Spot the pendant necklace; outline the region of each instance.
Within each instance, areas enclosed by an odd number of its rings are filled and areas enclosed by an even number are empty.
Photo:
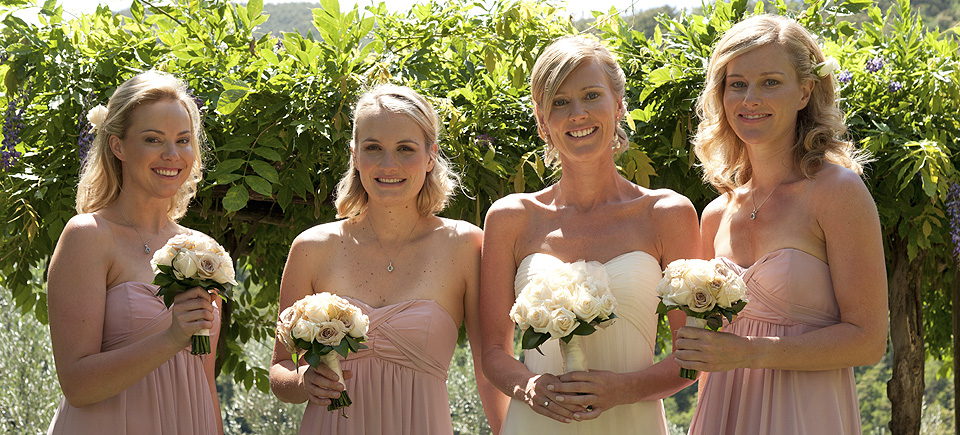
[[[781,184],[777,184],[767,197],[761,202],[759,206],[756,203],[754,193],[755,192],[751,191],[751,196],[754,206],[753,210],[750,215],[750,220],[755,220],[758,209],[768,200],[780,185]]]
[[[370,217],[368,214],[367,218],[373,232],[375,236],[381,251],[388,260],[388,265],[386,269],[387,271],[392,273],[394,270],[393,261],[384,249]],[[414,230],[417,226],[422,216],[422,214],[415,223],[406,237],[401,244],[399,249],[394,257],[394,259],[400,254],[405,247],[408,240]]]
[[[130,222],[125,215],[121,207],[117,207],[120,211],[121,215],[129,226],[133,227],[137,234],[139,239],[143,242],[144,251],[146,254],[150,254],[151,250],[148,245],[151,240],[164,231],[169,224],[169,220],[167,223],[158,233],[148,239],[149,240],[144,241],[141,234],[135,225]]]

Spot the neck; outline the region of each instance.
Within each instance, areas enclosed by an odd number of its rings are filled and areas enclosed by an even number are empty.
[[[171,222],[167,214],[167,209],[169,205],[169,200],[147,200],[131,195],[127,195],[122,192],[114,204],[118,209],[122,217],[147,237],[159,233]]]
[[[765,192],[771,190],[776,186],[797,179],[802,176],[794,163],[791,147],[783,146],[773,147],[747,146],[748,157],[750,162],[752,171],[750,183],[752,189],[759,189]]]
[[[415,225],[421,220],[421,216],[415,205],[394,207],[386,207],[373,205],[368,207],[361,217],[362,219],[366,220],[366,225],[374,227],[375,235],[379,239],[381,243],[396,242],[402,242],[404,238],[408,237]]]
[[[593,164],[584,164],[580,163],[563,165],[563,173],[555,188],[556,193],[555,200],[558,206],[570,206],[585,210],[592,208],[596,205],[616,200],[619,196],[618,185],[625,180],[617,171],[612,160]]]

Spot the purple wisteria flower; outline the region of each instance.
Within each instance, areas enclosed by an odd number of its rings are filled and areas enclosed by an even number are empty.
[[[193,99],[198,109],[199,115],[202,120],[205,116],[205,112],[203,108],[204,100],[198,96],[197,96],[195,92],[192,88],[188,88],[188,93]]]
[[[16,146],[22,141],[20,134],[25,126],[22,119],[26,108],[26,91],[24,91],[8,100],[8,104],[4,114],[3,135],[3,140],[0,146],[0,165],[4,171],[9,171],[16,163],[23,154],[16,150]]]
[[[853,78],[853,74],[848,70],[842,70],[836,75],[838,82],[845,84],[850,82]]]
[[[956,261],[960,261],[960,185],[952,182],[949,188],[946,202],[947,214],[949,219],[950,229],[950,236],[953,246],[953,255]]]
[[[874,73],[882,69],[885,65],[885,60],[881,57],[877,57],[867,61],[865,68],[867,72]]]
[[[895,81],[891,81],[888,86],[888,92],[893,93],[895,93],[903,89],[903,85],[901,82]]]
[[[479,148],[497,144],[496,143],[496,138],[493,137],[486,134],[478,134],[475,140],[475,145]]]

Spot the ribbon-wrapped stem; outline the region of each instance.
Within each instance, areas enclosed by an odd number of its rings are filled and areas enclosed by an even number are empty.
[[[560,339],[560,348],[564,366],[564,372],[579,371],[588,371],[587,357],[583,348],[582,337],[578,335],[572,335],[568,343]]]
[[[320,357],[321,362],[335,372],[340,380],[340,383],[344,385],[342,372],[337,352],[330,352]],[[352,401],[344,388],[339,397],[331,400],[332,402],[327,409],[331,411],[338,409],[341,409],[341,415],[345,418],[349,418],[345,413],[345,408],[351,405]]]
[[[694,317],[688,315],[686,319],[686,326],[695,327],[705,329],[707,325],[707,319],[705,319]],[[681,368],[680,371],[680,377],[691,380],[697,380],[699,372],[696,370]]]

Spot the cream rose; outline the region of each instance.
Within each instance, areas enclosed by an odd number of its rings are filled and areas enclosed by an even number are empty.
[[[320,325],[311,321],[307,318],[303,317],[297,322],[293,326],[291,330],[291,336],[310,342],[314,341],[318,336],[320,329]]]
[[[573,307],[572,311],[577,317],[585,322],[590,323],[601,314],[601,298],[595,297],[587,292],[580,292]]]
[[[157,266],[160,265],[170,266],[177,251],[172,246],[168,245],[164,245],[163,247],[155,252],[151,260],[151,267],[155,275],[162,273]]]
[[[174,270],[174,274],[177,279],[186,279],[195,278],[198,276],[199,268],[199,262],[195,253],[190,250],[181,249],[174,257],[171,264]]]
[[[567,336],[575,330],[579,324],[574,313],[568,309],[559,308],[554,310],[550,315],[551,319],[547,327],[547,331],[551,336],[553,338],[559,338]]]
[[[368,316],[362,313],[359,309],[355,309],[353,312],[352,326],[347,333],[349,335],[354,338],[358,338],[366,336],[369,328],[369,320]]]
[[[546,333],[550,323],[551,317],[551,313],[544,306],[540,305],[538,306],[530,306],[527,312],[526,320],[529,326],[533,328],[535,332],[542,333]]]
[[[331,319],[333,320],[319,324],[319,330],[317,334],[317,341],[324,345],[333,346],[340,344],[340,342],[346,334],[346,330],[343,323],[338,319]]]
[[[575,297],[569,288],[559,288],[553,290],[551,297],[552,305],[552,309],[562,308],[571,311],[576,301]]]
[[[690,297],[690,303],[687,305],[690,310],[696,312],[706,312],[712,310],[716,304],[717,300],[708,287],[701,286],[692,289]]]
[[[529,302],[523,299],[518,299],[512,307],[509,315],[512,321],[518,325],[521,330],[525,330],[530,326],[526,319],[528,310]]]
[[[103,123],[106,119],[108,112],[107,108],[102,105],[97,105],[88,111],[87,115],[87,119],[90,123],[92,127],[91,131],[97,130]]]

